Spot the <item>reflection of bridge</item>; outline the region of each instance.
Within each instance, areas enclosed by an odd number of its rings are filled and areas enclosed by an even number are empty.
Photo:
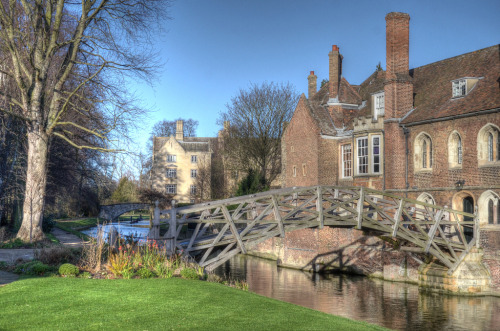
[[[275,236],[284,236],[285,232],[306,228],[327,226],[338,227],[351,227],[374,230],[392,239],[395,248],[416,253],[429,253],[449,269],[449,275],[456,269],[474,245],[478,245],[478,218],[474,215],[366,188],[352,187],[314,186],[309,187],[280,189],[256,194],[179,208],[171,211],[170,223],[175,222],[175,226],[170,229],[166,236],[175,247],[194,258],[201,265],[211,270],[238,253],[246,253],[247,248]],[[184,241],[176,241],[183,226],[188,223],[196,223],[192,236]],[[154,214],[159,215],[159,210]]]
[[[121,204],[102,205],[98,216],[99,218],[112,221],[117,219],[121,215],[127,212],[140,209],[150,209],[150,204],[140,203],[119,203]]]

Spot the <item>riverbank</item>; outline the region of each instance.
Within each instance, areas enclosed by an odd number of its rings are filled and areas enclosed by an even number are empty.
[[[161,279],[105,280],[70,278],[34,278],[20,280],[0,289],[0,300],[2,304],[2,313],[0,317],[0,325],[3,330],[33,329],[42,330],[56,329],[63,330],[113,329],[134,330],[194,329],[243,330],[386,330],[379,326],[335,316],[213,283],[180,279],[176,278]]]

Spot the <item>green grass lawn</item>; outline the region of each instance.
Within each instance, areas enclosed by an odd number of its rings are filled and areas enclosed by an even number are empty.
[[[162,279],[103,280],[72,278],[34,278],[21,280],[0,288],[0,330],[7,330],[357,330],[385,330],[380,327],[331,315],[224,286],[220,284],[174,278]]]

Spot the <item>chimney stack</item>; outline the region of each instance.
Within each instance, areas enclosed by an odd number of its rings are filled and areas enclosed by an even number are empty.
[[[388,79],[392,79],[396,77],[396,74],[404,74],[408,75],[409,67],[409,22],[410,18],[409,14],[396,12],[392,12],[386,15],[386,72]]]
[[[177,120],[176,123],[176,140],[181,141],[183,141],[184,137],[183,126],[183,121],[181,120]]]
[[[329,98],[338,98],[339,88],[340,81],[342,73],[342,57],[339,52],[339,49],[337,45],[333,45],[332,50],[329,54],[329,87],[330,85],[329,92]]]
[[[316,94],[317,90],[317,77],[314,73],[314,71],[310,71],[310,75],[308,77],[308,98],[311,99]]]

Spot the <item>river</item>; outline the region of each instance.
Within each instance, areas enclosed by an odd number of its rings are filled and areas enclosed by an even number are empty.
[[[417,285],[378,280],[360,276],[337,274],[320,275],[276,266],[276,262],[249,256],[236,256],[215,270],[218,275],[246,281],[249,286],[249,290],[258,294],[321,311],[327,313],[364,321],[397,330],[500,330],[500,297],[472,297],[456,296],[420,291]]]

